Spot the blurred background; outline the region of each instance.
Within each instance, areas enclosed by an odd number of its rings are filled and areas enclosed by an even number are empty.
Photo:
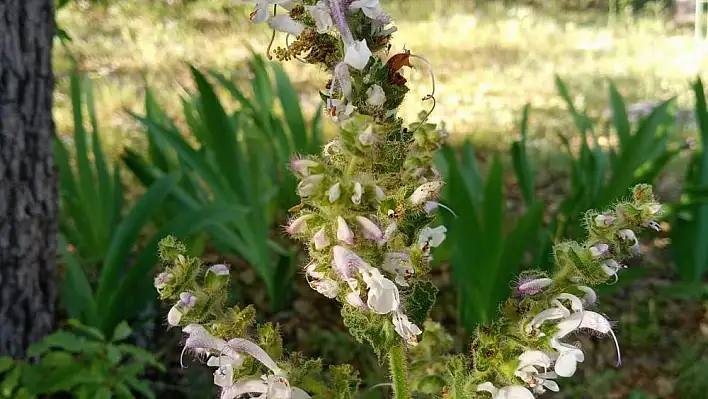
[[[304,252],[282,232],[290,209],[299,202],[285,164],[293,154],[315,153],[336,130],[323,112],[319,94],[328,79],[324,72],[298,62],[271,63],[265,56],[272,32],[247,20],[252,6],[229,0],[61,0],[57,14],[58,36],[54,50],[56,151],[61,203],[57,285],[61,293],[55,334],[28,350],[40,363],[0,357],[0,397],[15,398],[62,393],[76,397],[215,398],[210,370],[195,362],[180,368],[180,331],[165,329],[164,310],[156,300],[152,280],[157,267],[156,242],[168,233],[184,239],[191,254],[207,262],[232,264],[233,302],[254,305],[262,321],[280,322],[287,347],[330,364],[349,362],[361,372],[367,398],[386,398],[386,388],[373,388],[385,373],[367,346],[358,344],[343,327],[337,304],[310,289],[301,273]],[[552,270],[551,243],[582,236],[582,211],[611,205],[637,183],[652,183],[666,208],[660,233],[642,238],[643,250],[614,285],[599,287],[599,310],[613,320],[623,354],[623,366],[615,367],[615,351],[611,339],[578,338],[587,356],[575,377],[561,382],[562,393],[544,395],[550,398],[704,398],[708,388],[708,284],[708,113],[700,77],[708,77],[708,15],[696,30],[695,13],[708,7],[693,1],[590,0],[518,1],[431,0],[380,0],[398,27],[390,54],[409,49],[431,61],[437,81],[434,122],[443,122],[451,140],[437,161],[449,184],[442,201],[460,216],[440,215],[449,230],[447,243],[436,251],[433,278],[441,292],[430,318],[440,322],[455,339],[450,352],[465,352],[477,325],[490,323],[513,283],[509,278],[530,267]],[[407,76],[412,91],[400,112],[410,123],[430,105],[419,101],[430,89],[427,67],[418,64]],[[479,244],[492,235],[503,225],[492,246]],[[470,301],[483,286],[485,302]],[[483,222],[469,225],[467,215],[474,215]]]

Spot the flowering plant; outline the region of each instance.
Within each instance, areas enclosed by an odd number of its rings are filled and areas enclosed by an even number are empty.
[[[428,278],[432,250],[444,241],[447,228],[433,225],[443,182],[433,163],[433,156],[446,139],[447,132],[426,120],[432,111],[421,113],[419,120],[407,125],[396,113],[408,90],[401,68],[414,68],[412,61],[419,60],[429,68],[434,90],[422,99],[435,105],[434,76],[427,60],[407,50],[384,59],[394,27],[377,0],[257,0],[250,18],[255,23],[266,23],[296,40],[274,50],[276,58],[320,65],[332,75],[322,96],[341,134],[324,146],[320,156],[293,158],[290,167],[299,180],[297,190],[302,202],[291,210],[293,215],[284,230],[307,247],[309,260],[302,270],[312,289],[341,303],[343,321],[357,341],[369,343],[382,362],[388,359],[394,398],[410,398],[415,391],[453,398],[531,398],[546,391],[560,389],[554,379],[572,376],[585,355],[581,349],[566,342],[570,334],[582,329],[610,335],[617,341],[608,319],[591,309],[597,298],[591,286],[613,280],[622,268],[622,261],[639,253],[638,228],[659,228],[654,219],[662,211],[648,185],[635,186],[631,198],[602,213],[590,211],[586,214],[587,241],[560,243],[555,246],[556,274],[550,275],[528,270],[517,280],[515,296],[507,301],[498,320],[491,326],[479,327],[470,359],[442,354],[450,339],[435,323],[425,321],[438,291]],[[345,365],[323,370],[319,360],[304,360],[300,354],[284,354],[277,326],[267,324],[256,327],[258,343],[245,339],[254,332],[254,309],[226,308],[227,265],[213,265],[203,272],[200,260],[183,256],[184,248],[171,237],[162,242],[161,255],[168,267],[154,281],[162,299],[173,303],[167,317],[168,325],[181,327],[187,336],[184,349],[202,357],[215,368],[214,383],[222,388],[221,399],[256,393],[262,398],[354,397],[359,383],[355,370]],[[410,359],[419,359],[427,367],[412,367]]]

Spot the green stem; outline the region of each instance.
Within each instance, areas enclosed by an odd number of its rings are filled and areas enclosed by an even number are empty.
[[[410,399],[411,395],[408,386],[408,381],[407,374],[408,374],[406,357],[404,345],[402,341],[401,343],[392,348],[389,355],[390,369],[394,393],[393,398],[398,399]]]

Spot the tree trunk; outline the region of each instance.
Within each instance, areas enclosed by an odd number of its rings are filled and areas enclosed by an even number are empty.
[[[56,186],[53,170],[53,146],[54,125],[52,117],[52,101],[53,77],[51,64],[52,44],[55,30],[54,13],[54,0],[0,0],[0,355],[23,357],[27,346],[39,340],[52,330],[55,295],[53,268],[55,258],[57,205]]]

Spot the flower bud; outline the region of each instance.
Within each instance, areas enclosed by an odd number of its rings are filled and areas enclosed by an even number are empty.
[[[168,284],[174,279],[174,275],[172,273],[166,272],[162,272],[156,276],[154,280],[154,286],[158,291],[159,293]]]
[[[340,183],[335,183],[335,184],[331,186],[328,190],[328,198],[330,203],[333,203],[338,200],[341,194],[341,192]]]
[[[212,273],[216,275],[217,276],[228,276],[229,274],[229,266],[225,264],[216,264],[208,268],[206,274]]]
[[[337,218],[337,239],[340,241],[345,243],[349,245],[354,245],[354,235],[343,217],[339,216]]]
[[[537,294],[543,291],[543,289],[549,286],[553,283],[553,280],[549,278],[530,278],[526,277],[519,280],[516,291],[517,295],[521,297],[529,296]]]
[[[316,250],[321,250],[329,246],[330,244],[329,240],[326,234],[326,231],[324,227],[321,227],[315,234],[313,238],[313,242]]]
[[[365,238],[378,242],[384,240],[384,235],[378,226],[368,218],[361,216],[357,216],[356,219],[360,226],[363,234]]]
[[[385,198],[385,194],[382,188],[376,185],[374,189],[376,198],[380,201],[384,199]]]
[[[361,204],[361,200],[363,193],[363,187],[360,182],[356,182],[354,186],[354,193],[351,197],[352,202],[357,205]]]
[[[415,205],[419,205],[432,198],[436,198],[438,196],[439,192],[443,185],[443,181],[432,181],[423,184],[416,189],[409,199],[411,203]]]
[[[316,175],[311,175],[304,178],[298,185],[298,194],[302,197],[308,197],[312,195],[317,189],[324,178],[324,174],[318,174]]]
[[[177,305],[174,305],[170,310],[168,313],[167,317],[167,321],[170,326],[178,326],[183,314],[182,312]]]
[[[311,219],[315,215],[309,214],[298,217],[291,221],[289,225],[286,228],[286,232],[291,235],[297,235],[302,233],[306,231],[307,227],[307,220]]]
[[[589,248],[589,250],[593,258],[598,258],[603,256],[608,253],[610,247],[606,244],[601,243],[596,245]]]
[[[604,227],[612,225],[614,223],[615,217],[609,214],[600,214],[602,215],[597,215],[594,220],[597,227]]]
[[[193,307],[196,303],[197,297],[192,294],[187,292],[183,292],[179,295],[180,299],[177,304],[177,305],[184,309],[188,309]]]
[[[311,169],[315,169],[319,167],[321,163],[307,159],[293,159],[290,165],[292,172],[301,177],[306,177],[310,175]]]
[[[358,139],[361,145],[365,147],[368,147],[374,144],[376,140],[376,136],[373,132],[373,128],[370,124],[365,131],[359,134]]]
[[[640,245],[637,239],[635,234],[632,230],[628,229],[623,229],[618,232],[620,238],[631,243],[629,248],[632,253],[636,255],[640,253]]]
[[[381,106],[385,103],[386,99],[385,93],[382,87],[376,84],[375,84],[368,88],[366,92],[367,97],[366,104],[377,107]]]
[[[344,62],[356,69],[361,70],[367,65],[372,54],[367,45],[365,40],[359,40],[361,41],[356,41],[347,46],[345,52]]]

